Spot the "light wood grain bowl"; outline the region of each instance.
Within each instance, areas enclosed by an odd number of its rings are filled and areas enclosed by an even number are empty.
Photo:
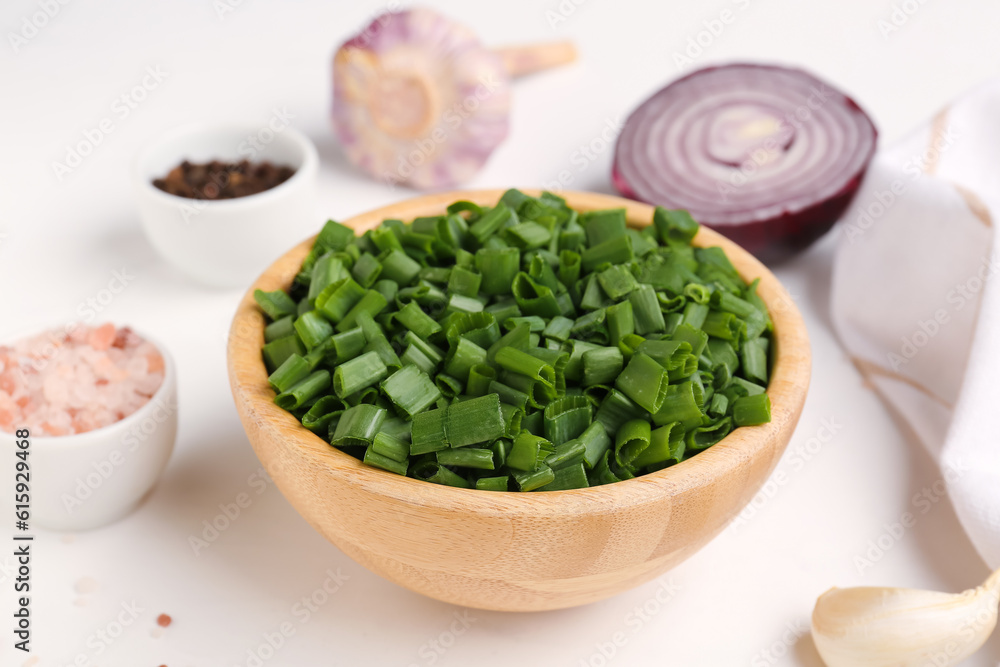
[[[695,553],[725,527],[760,489],[781,456],[800,417],[810,378],[810,350],[805,326],[788,293],[759,261],[725,238],[703,227],[694,241],[699,246],[721,245],[746,281],[761,278],[759,293],[768,305],[775,325],[776,356],[768,393],[772,402],[772,422],[760,426],[739,428],[716,445],[679,465],[631,480],[595,488],[530,494],[488,492],[444,487],[371,468],[324,442],[274,403],[261,355],[264,321],[252,297],[253,290],[287,289],[313,243],[310,238],[277,260],[247,292],[236,313],[228,344],[228,367],[233,396],[244,427],[258,457],[290,503],[318,531],[357,562],[389,580],[426,596],[458,605],[489,610],[534,611],[571,607],[603,599],[657,577]],[[443,193],[419,197],[356,216],[345,223],[362,233],[386,218],[408,219],[442,213],[448,203],[461,199],[493,205],[502,190]],[[581,211],[625,206],[631,226],[649,225],[653,207],[616,197],[587,193],[564,193],[569,205]]]

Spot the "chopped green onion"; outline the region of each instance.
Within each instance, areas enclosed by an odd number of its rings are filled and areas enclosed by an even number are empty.
[[[316,397],[330,387],[330,373],[325,370],[318,370],[307,376],[276,396],[275,403],[280,407],[287,410],[294,410]]]
[[[382,391],[389,399],[400,413],[407,418],[411,418],[415,415],[427,409],[437,401],[441,394],[428,375],[415,366],[409,365],[401,368],[381,382],[380,386]]]
[[[386,417],[387,411],[374,405],[364,404],[359,404],[344,411],[331,434],[331,444],[338,447],[353,446],[367,446],[371,444]]]
[[[368,352],[337,366],[333,376],[333,389],[338,397],[343,398],[372,385],[376,384],[387,375],[387,368],[376,352]]]
[[[769,422],[771,417],[771,408],[769,396],[765,393],[747,396],[736,399],[732,407],[732,419],[736,426],[747,426],[763,424]]]

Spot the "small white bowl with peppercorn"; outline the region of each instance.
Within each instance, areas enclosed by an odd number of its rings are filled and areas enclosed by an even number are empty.
[[[266,268],[276,248],[289,247],[316,226],[315,190],[318,159],[316,149],[307,137],[285,123],[274,126],[231,123],[185,125],[170,131],[145,148],[134,162],[133,177],[141,221],[148,237],[159,253],[180,271],[203,284],[219,287],[244,286]]]

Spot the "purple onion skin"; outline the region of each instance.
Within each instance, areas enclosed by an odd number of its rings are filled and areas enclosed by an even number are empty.
[[[876,148],[878,132],[870,119],[855,101],[807,72],[777,66],[740,63],[703,68],[678,79],[643,102],[628,119],[618,140],[612,168],[612,179],[615,187],[624,196],[651,204],[676,209],[689,209],[696,220],[726,236],[768,264],[780,263],[801,252],[828,232],[848,207],[859,189]],[[726,70],[756,73],[773,71],[782,76],[800,77],[831,90],[841,110],[855,119],[861,129],[863,142],[855,145],[833,146],[830,150],[855,151],[857,168],[827,181],[828,185],[836,185],[836,190],[824,197],[816,196],[814,202],[807,196],[792,210],[782,207],[781,182],[775,184],[776,196],[773,202],[782,212],[765,219],[755,219],[752,207],[718,205],[715,212],[721,217],[738,218],[733,221],[714,220],[712,213],[695,211],[697,204],[688,207],[683,200],[685,195],[659,196],[647,172],[639,179],[648,181],[638,188],[632,183],[624,172],[630,168],[635,175],[634,149],[625,139],[630,121],[638,123],[633,135],[640,136],[645,129],[642,121],[634,121],[649,104],[673,87],[712,73]],[[663,171],[668,177],[676,174],[676,167],[670,166]],[[705,175],[706,182],[718,182]],[[667,164],[672,161],[669,152],[666,156]]]
[[[850,205],[860,187],[867,170],[867,166],[836,195],[809,208],[793,213],[786,213],[771,219],[739,224],[703,224],[727,237],[768,265],[776,265],[791,258],[804,250],[827,233]],[[615,187],[624,196],[642,202],[621,179],[616,168],[612,174]]]

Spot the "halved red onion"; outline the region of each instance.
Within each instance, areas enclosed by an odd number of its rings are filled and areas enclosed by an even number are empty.
[[[852,99],[803,70],[756,64],[732,64],[698,70],[666,86],[640,105],[626,121],[617,143],[613,169],[614,186],[625,196],[670,208],[687,209],[696,220],[719,231],[765,261],[776,261],[804,248],[828,231],[855,195],[876,147],[877,131],[869,118]]]

